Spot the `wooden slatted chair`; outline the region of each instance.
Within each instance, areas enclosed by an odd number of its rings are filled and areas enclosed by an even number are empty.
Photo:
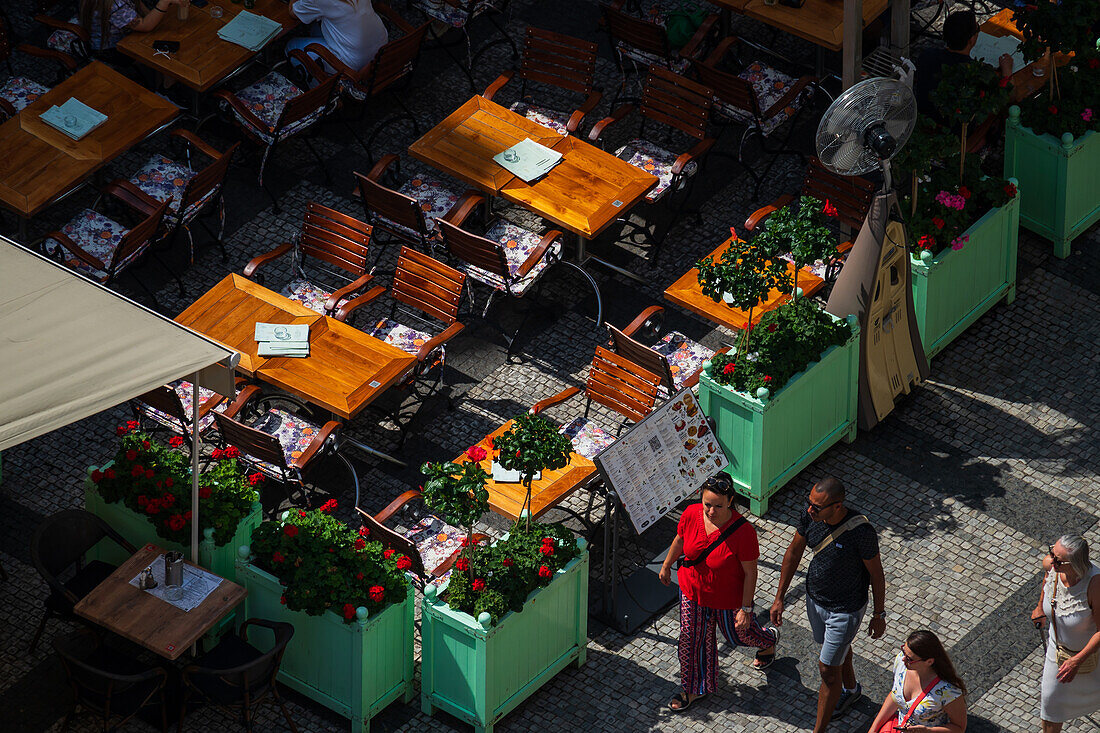
[[[812,196],[824,202],[828,200],[838,211],[836,219],[840,226],[858,232],[862,225],[877,188],[876,184],[864,178],[853,176],[842,176],[830,171],[815,157],[811,156],[801,191],[801,196]],[[847,239],[837,246],[838,257],[828,262],[809,263],[806,267],[829,284],[834,281],[853,242]],[[784,194],[772,203],[755,211],[745,222],[746,229],[751,232],[771,214],[780,208],[795,201],[795,196]]]
[[[261,267],[290,253],[292,257],[291,276],[280,293],[319,313],[342,320],[347,316],[340,309],[361,293],[371,281],[369,252],[372,232],[370,225],[315,202],[308,202],[304,216],[301,234],[292,242],[284,243],[274,249],[251,260],[243,270],[243,275],[264,284],[266,278],[257,272]]]
[[[442,385],[447,343],[465,328],[457,319],[466,277],[463,273],[427,255],[407,247],[402,247],[393,278],[391,293],[392,303],[389,316],[379,320],[366,331],[372,336],[417,357],[416,365],[404,381],[391,388],[392,395],[378,404],[390,403],[394,406],[389,415],[401,432],[401,443],[405,441],[407,422],[402,415],[408,397],[413,396],[413,409],[438,391]],[[339,315],[342,321],[348,318],[357,310],[376,300],[387,291],[380,285],[343,306]],[[445,329],[433,336],[439,322]]]
[[[619,89],[611,105],[611,109],[617,109],[620,101],[627,98],[626,92],[631,78],[641,79],[654,66],[682,74],[690,68],[693,59],[702,58],[710,44],[717,40],[718,15],[712,14],[706,18],[689,41],[678,50],[671,46],[665,27],[659,23],[633,16],[623,10],[624,0],[617,0],[611,4],[601,4],[601,24],[609,37],[621,78]]]
[[[661,385],[667,397],[685,387],[693,387],[697,384],[703,363],[713,357],[716,352],[676,331],[668,331],[657,343],[647,346],[635,338],[652,339],[660,333],[664,315],[664,307],[652,306],[643,311],[628,325],[622,331],[609,324],[612,351],[661,377]]]
[[[373,516],[357,506],[363,526],[368,529],[370,539],[379,542],[386,548],[409,557],[412,563],[408,573],[418,587],[422,590],[431,584],[438,584],[446,581],[461,550],[465,532],[430,512],[422,512],[420,517],[412,517],[413,523],[409,528],[399,532],[384,525],[401,510],[411,514],[410,507],[413,502],[423,497],[420,490],[409,490],[404,492],[380,512]],[[483,534],[474,534],[473,538],[476,543],[488,542],[490,538]]]
[[[565,424],[561,431],[572,439],[573,451],[591,460],[615,440],[626,422],[638,422],[654,408],[662,378],[622,356],[597,346],[583,393],[587,399],[584,414]],[[595,424],[588,417],[593,401],[623,416],[624,420],[614,433]],[[530,410],[530,414],[537,414],[582,392],[580,387],[569,387],[556,395],[536,403]]]
[[[31,56],[50,60],[59,64],[62,71],[58,75],[59,79],[76,70],[78,64],[70,55],[50,48],[39,48],[24,42],[14,47],[12,30],[8,18],[0,11],[0,61],[6,64],[8,71],[8,77],[0,83],[0,122],[16,115],[39,97],[48,92],[50,87],[26,76],[15,74],[11,61],[13,48]]]
[[[490,100],[518,73],[521,80],[520,99],[512,104],[509,109],[553,130],[564,136],[576,133],[585,116],[594,110],[603,95],[594,86],[597,44],[560,34],[528,26],[526,32],[526,42],[519,70],[502,73],[481,95]],[[529,82],[580,95],[583,101],[571,112],[561,111],[554,107],[545,106],[528,94]]]
[[[42,13],[34,15],[34,21],[50,30],[46,43],[47,48],[65,55],[77,66],[82,66],[93,60],[97,53],[92,50],[90,34],[80,23],[79,18],[74,15],[66,22]]]
[[[561,230],[551,230],[542,236],[506,220],[499,219],[490,224],[483,235],[474,234],[460,227],[470,213],[484,202],[484,197],[474,192],[468,192],[448,216],[436,221],[445,248],[459,263],[459,269],[472,279],[487,286],[490,290],[481,314],[485,318],[496,295],[502,294],[517,300],[524,298],[536,283],[540,285],[546,272],[561,260],[563,241]],[[528,308],[515,331],[510,334],[498,324],[494,324],[507,339],[507,352],[510,357],[516,339],[532,309]],[[537,299],[538,286],[533,297]]]
[[[816,77],[805,75],[796,79],[763,62],[755,61],[746,64],[739,61],[735,64],[736,71],[727,70],[722,64],[731,53],[736,57],[743,43],[736,37],[730,37],[723,40],[704,62],[695,61],[695,69],[701,82],[714,92],[713,116],[721,131],[733,125],[743,125],[744,129],[739,144],[736,159],[749,173],[755,181],[754,198],[759,195],[759,188],[770,172],[779,154],[788,153],[806,157],[800,152],[787,147],[797,117],[812,99],[817,83]],[[769,162],[760,174],[745,162],[744,151],[746,142],[754,135],[759,136],[764,151],[770,155]],[[778,147],[769,147],[768,138],[789,120],[788,132]]]
[[[660,67],[654,66],[649,70],[640,106],[624,105],[594,126],[589,135],[591,141],[601,144],[603,136],[610,126],[626,119],[636,108],[640,119],[639,135],[617,149],[614,154],[634,166],[657,177],[660,182],[646,194],[646,203],[652,205],[663,204],[667,210],[667,222],[652,235],[653,247],[649,260],[655,261],[664,238],[684,209],[694,179],[704,163],[707,154],[715,142],[715,138],[708,136],[708,125],[713,96],[710,89]],[[683,140],[695,142],[687,152],[676,153],[668,149],[675,143],[677,134]]]
[[[317,85],[305,92],[278,71],[272,71],[260,80],[235,92],[224,88],[215,91],[213,96],[222,100],[222,109],[231,113],[231,120],[239,127],[246,137],[264,149],[258,172],[258,182],[270,196],[276,213],[280,212],[278,201],[273,192],[264,185],[264,173],[267,162],[279,143],[291,137],[302,135],[309,149],[320,165],[327,180],[331,180],[324,161],[304,134],[323,118],[334,110],[338,100],[335,94],[339,74],[327,74],[318,70]],[[308,55],[297,49],[290,53],[291,58],[308,68],[318,68]]]
[[[162,385],[130,400],[130,406],[136,420],[147,430],[163,430],[171,434],[183,437],[185,449],[190,450],[191,440],[190,430],[192,422],[192,382],[179,380],[169,385]],[[211,390],[199,386],[198,432],[204,436],[213,426],[213,413],[229,411],[231,415],[239,412],[241,405]],[[246,384],[243,379],[237,378],[238,388]]]
[[[397,155],[387,154],[378,161],[366,176],[354,172],[357,183],[355,194],[363,201],[366,221],[375,228],[375,237],[381,234],[415,246],[426,252],[433,248],[437,231],[436,220],[448,214],[459,201],[460,195],[442,180],[431,175],[417,175],[403,182],[400,181],[400,163]]]

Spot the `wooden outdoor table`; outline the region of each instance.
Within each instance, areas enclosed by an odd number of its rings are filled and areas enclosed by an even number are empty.
[[[408,150],[414,158],[445,172],[474,187],[496,196],[515,177],[495,161],[493,157],[526,138],[549,147],[562,140],[561,135],[476,94],[445,119],[412,144]]]
[[[188,20],[178,20],[176,7],[170,8],[154,31],[147,33],[129,33],[117,45],[118,51],[197,92],[205,92],[254,58],[259,53],[218,37],[218,31],[244,9],[243,5],[226,0],[212,0],[203,9],[190,5]],[[282,35],[301,23],[283,0],[256,0],[256,6],[249,11],[280,23],[283,27]],[[159,40],[178,41],[181,49],[168,55],[157,54],[152,45]],[[225,15],[220,18],[211,17],[210,10],[214,7],[221,7]]]
[[[257,377],[345,419],[352,419],[372,401],[406,374],[415,362],[415,357],[351,326],[315,312],[238,274],[231,273],[174,319],[238,352],[242,359],[237,369],[250,376]],[[310,356],[303,358],[259,357],[253,329],[258,323],[309,323]]]
[[[1041,59],[1015,70],[1011,80],[1013,87],[1011,98],[1013,102],[1018,102],[1033,95],[1049,84],[1050,64],[1049,59]],[[1012,21],[1013,9],[1004,9],[981,24],[980,30],[992,36],[1001,37],[1011,35],[1022,40],[1023,36]],[[1068,63],[1073,54],[1056,53],[1054,59],[1056,64],[1062,66]],[[1035,76],[1031,71],[1038,65],[1046,71],[1042,76]]]
[[[579,489],[588,485],[596,475],[596,467],[592,461],[576,453],[571,453],[569,463],[561,469],[543,470],[540,479],[532,482],[531,517],[537,519]],[[522,483],[498,483],[490,478],[486,483],[485,487],[489,494],[489,503],[492,510],[498,514],[513,520],[518,519],[526,498],[526,490]],[[479,464],[491,475],[492,452],[488,447],[489,441],[502,435],[513,427],[515,421],[509,421],[476,444],[486,450],[487,458]],[[469,460],[464,454],[453,460],[457,463],[465,463]]]
[[[748,321],[748,312],[731,307],[722,302],[717,302],[702,293],[698,280],[698,269],[693,267],[665,290],[664,295],[666,299],[698,315],[736,331],[746,328]],[[763,304],[753,310],[752,322],[754,326],[765,313],[790,300],[790,294],[772,290]],[[798,275],[798,286],[807,297],[811,297],[823,287],[824,281],[804,267]],[[708,256],[718,259],[731,245],[733,239],[728,239]],[[788,261],[788,270],[793,277],[794,265]]]
[[[75,605],[74,611],[81,616],[169,660],[175,660],[243,600],[247,593],[246,589],[226,579],[193,610],[186,612],[130,584],[131,580],[166,551],[151,543],[143,547]]]
[[[179,114],[179,108],[175,104],[133,82],[102,63],[93,61],[34,102],[0,127],[0,202],[19,216],[21,235],[25,235],[25,222],[63,195],[72,191],[97,170],[167,124]],[[105,122],[77,142],[41,121],[38,115],[55,105],[60,105],[72,96],[109,117]]]

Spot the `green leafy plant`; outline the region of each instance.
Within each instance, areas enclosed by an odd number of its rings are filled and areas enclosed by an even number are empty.
[[[935,255],[949,246],[956,250],[963,248],[968,240],[964,232],[988,211],[1004,205],[1016,195],[1016,186],[999,178],[983,176],[976,163],[968,167],[963,183],[959,184],[954,170],[935,169],[920,179],[915,200],[902,200],[903,209],[911,211],[907,227],[913,254],[917,255],[926,250]]]
[[[1096,37],[1092,29],[1100,20],[1100,5],[1094,0],[1059,0],[1055,2],[1037,2],[1033,4],[1019,4],[1013,12],[1012,20],[1023,36],[1020,48],[1025,58],[1030,61],[1038,60],[1049,50],[1058,52],[1078,54],[1082,52],[1095,51]]]
[[[494,625],[509,611],[521,611],[530,592],[550,584],[555,574],[579,554],[573,534],[561,524],[546,524],[532,522],[528,525],[517,525],[507,538],[487,547],[467,547],[457,561],[448,586],[446,600],[450,607],[476,617],[483,612],[489,613]]]
[[[771,214],[765,219],[763,227],[752,240],[774,259],[788,255],[796,267],[792,288],[798,289],[798,269],[819,260],[827,261],[837,256],[836,235],[827,224],[828,219],[838,217],[837,209],[828,201],[822,202],[813,196],[801,196],[797,207],[786,205]]]
[[[356,619],[356,611],[361,606],[373,615],[392,603],[406,598],[408,581],[405,573],[412,565],[411,559],[370,539],[370,528],[360,527],[357,532],[330,514],[337,508],[336,500],[329,500],[318,509],[309,511],[297,509],[287,512],[281,521],[265,522],[253,531],[251,550],[254,563],[279,579],[285,587],[281,601],[288,609],[318,616],[331,609],[348,623]]]
[[[1031,97],[1019,103],[1025,123],[1037,134],[1050,134],[1058,137],[1067,132],[1078,138],[1091,131],[1100,132],[1100,95],[1096,94],[1100,86],[1100,54],[1095,50],[1078,52],[1068,67],[1063,67],[1059,77],[1060,98],[1052,100],[1043,96]]]
[[[761,387],[767,388],[773,395],[785,385],[791,377],[819,359],[822,353],[831,346],[845,343],[852,335],[851,328],[845,320],[835,321],[808,298],[796,298],[763,315],[758,325],[748,335],[747,354],[742,358],[725,354],[717,354],[710,360],[713,366],[711,377],[720,384],[727,385],[739,391],[754,394]]]
[[[488,491],[484,488],[489,475],[480,465],[480,461],[485,459],[487,451],[475,445],[466,451],[467,462],[425,463],[420,470],[427,478],[423,486],[423,497],[426,504],[433,510],[440,513],[466,530],[466,546],[473,545],[473,526],[480,517],[488,511]]]
[[[190,543],[192,511],[190,458],[182,451],[183,439],[178,436],[170,438],[167,446],[139,430],[139,422],[130,421],[116,430],[122,437],[122,444],[109,467],[91,472],[91,479],[103,499],[109,503],[121,502],[131,510],[146,517],[160,537],[182,544]],[[258,500],[257,488],[264,479],[261,473],[245,474],[236,459],[239,452],[233,447],[214,450],[215,463],[200,476],[199,501],[200,523],[203,528],[213,527],[215,545],[222,546],[231,540],[241,520],[251,512],[253,503]]]
[[[1012,84],[1000,75],[998,70],[983,62],[943,66],[941,81],[934,94],[933,99],[943,121],[953,129],[957,125],[959,130],[956,146],[962,156],[967,146],[968,127],[971,123],[984,121],[989,117],[1003,112],[1007,107],[1011,98]],[[959,171],[960,185],[966,161],[965,156],[959,158]]]
[[[568,464],[572,450],[571,439],[560,432],[559,426],[538,415],[524,414],[515,418],[512,428],[495,439],[490,448],[498,453],[497,462],[505,469],[519,471],[526,491],[524,507],[530,512],[531,488],[534,475],[543,470],[561,469]]]

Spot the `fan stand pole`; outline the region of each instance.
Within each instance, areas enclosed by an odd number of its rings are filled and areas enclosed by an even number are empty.
[[[919,181],[918,174],[914,171],[910,173],[911,179],[911,217],[916,215],[917,207],[918,185]]]
[[[959,177],[959,185],[961,186],[963,182],[963,178],[966,154],[967,150],[967,131],[968,123],[964,122],[961,127],[960,142],[960,154]]]

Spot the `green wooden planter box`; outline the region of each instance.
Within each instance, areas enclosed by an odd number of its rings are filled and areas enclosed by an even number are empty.
[[[850,443],[856,436],[859,362],[859,326],[854,316],[848,317],[854,333],[848,342],[828,348],[819,360],[791,378],[775,395],[764,399],[735,391],[714,381],[710,376],[711,366],[707,361],[699,381],[699,400],[702,411],[714,421],[716,435],[731,463],[726,469],[739,493],[748,497],[752,513],[760,517],[766,513],[770,497],[795,475],[841,438]]]
[[[581,554],[562,569],[549,585],[531,593],[521,612],[509,612],[494,626],[490,626],[488,613],[476,620],[468,614],[451,609],[438,595],[434,585],[427,588],[422,606],[421,623],[421,708],[427,715],[441,709],[473,725],[475,731],[491,733],[495,724],[571,662],[580,668],[586,661],[589,561],[584,539],[577,539]]]
[[[95,466],[88,469],[85,481],[85,509],[98,516],[130,542],[138,547],[153,543],[167,550],[184,552],[185,557],[190,557],[190,548],[180,543],[173,542],[159,536],[148,518],[133,511],[120,502],[106,503],[89,477]],[[221,547],[215,546],[212,538],[213,528],[205,528],[200,543],[200,565],[229,580],[236,580],[237,547],[250,542],[252,531],[262,522],[262,510],[260,502],[254,502],[250,513],[244,517],[230,541]],[[129,558],[115,543],[105,540],[92,549],[92,558],[118,565]],[[110,462],[101,468],[110,467]]]
[[[1070,133],[1063,134],[1060,140],[1049,134],[1039,135],[1021,123],[1019,106],[1010,107],[1005,139],[1004,176],[1020,180],[1020,224],[1054,243],[1054,254],[1061,259],[1069,255],[1072,240],[1100,219],[1100,134],[1091,131],[1075,140]]]
[[[921,257],[911,257],[910,264],[915,315],[927,357],[933,357],[1001,299],[1010,304],[1014,300],[1015,294],[1020,195],[1000,207],[989,211],[964,232],[970,238],[960,250],[945,249],[934,257],[927,251],[921,253]]]
[[[277,578],[248,562],[249,548],[245,546],[239,549],[238,581],[247,588],[244,619],[256,617],[293,624],[295,633],[284,654],[278,678],[282,683],[350,720],[353,733],[369,731],[371,718],[397,698],[408,704],[414,698],[413,681],[414,594],[410,585],[404,599],[387,607],[379,614],[369,617],[365,608],[360,607],[357,620],[349,624],[331,610],[317,616],[289,610],[280,601],[284,587]]]

